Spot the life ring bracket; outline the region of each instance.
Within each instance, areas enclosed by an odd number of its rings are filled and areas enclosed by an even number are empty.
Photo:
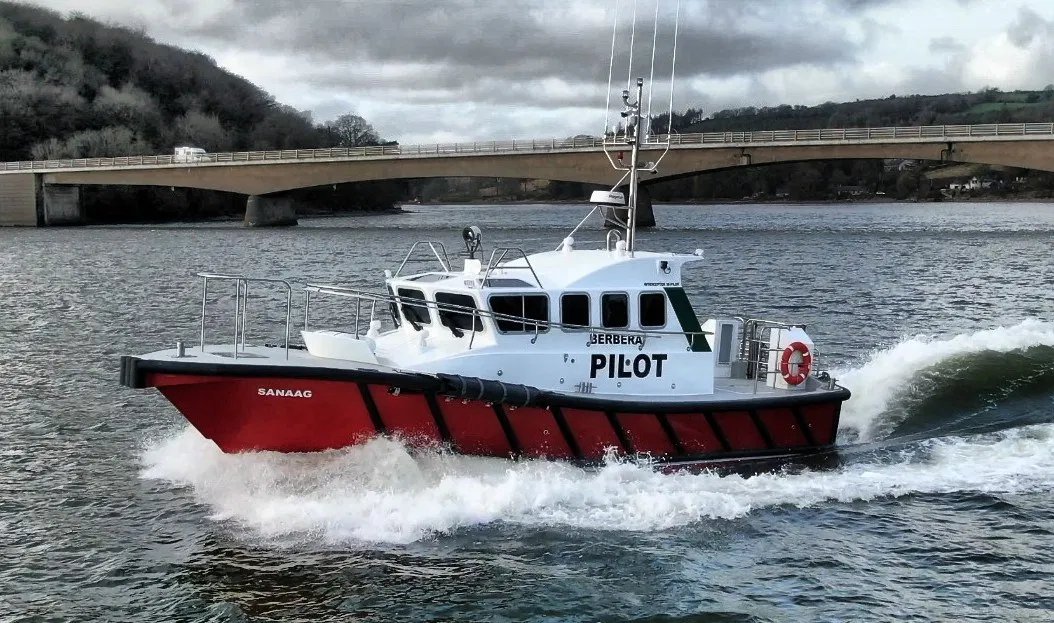
[[[808,346],[800,341],[794,341],[787,345],[783,350],[780,357],[779,371],[784,380],[788,385],[795,386],[799,385],[807,379],[812,369],[812,354]],[[795,354],[800,354],[800,361],[792,361]],[[792,366],[797,367],[792,371]]]

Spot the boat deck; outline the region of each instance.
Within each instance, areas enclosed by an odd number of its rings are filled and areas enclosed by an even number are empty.
[[[219,345],[206,345],[205,352],[196,347],[186,349],[183,356],[179,357],[176,349],[168,349],[139,356],[140,360],[169,362],[187,368],[192,368],[199,364],[205,369],[213,369],[221,365],[230,372],[244,366],[247,375],[255,374],[262,368],[291,370],[296,369],[356,371],[365,371],[396,374],[431,375],[363,362],[317,357],[300,348],[290,348],[286,358],[286,350],[279,346],[248,346],[239,349],[236,358],[231,344]],[[805,388],[792,390],[772,388],[760,381],[738,378],[714,378],[714,394],[673,394],[665,396],[640,396],[640,399],[658,403],[689,400],[695,402],[723,402],[797,395],[813,395],[841,391],[837,386],[830,388],[810,376]],[[624,394],[608,396],[600,394],[580,394],[567,392],[568,395],[618,399],[633,398]]]

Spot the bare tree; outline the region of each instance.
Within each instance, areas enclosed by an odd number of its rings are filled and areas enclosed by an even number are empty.
[[[370,123],[360,116],[352,114],[345,114],[333,121],[327,122],[322,129],[329,134],[336,146],[341,147],[352,147],[378,145],[380,141],[377,133]]]

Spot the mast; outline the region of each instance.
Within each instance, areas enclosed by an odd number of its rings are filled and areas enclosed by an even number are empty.
[[[634,0],[634,10],[629,40],[629,56],[627,74],[627,89],[622,91],[623,109],[620,114],[625,121],[625,132],[620,136],[621,125],[610,125],[611,94],[618,38],[618,14],[619,2],[616,2],[612,32],[607,94],[605,98],[605,124],[602,144],[604,153],[613,169],[624,173],[611,189],[608,200],[593,201],[612,208],[605,215],[605,222],[625,229],[625,248],[632,257],[635,250],[636,218],[639,196],[639,174],[641,170],[654,172],[670,150],[673,116],[674,83],[681,2],[677,0],[673,34],[673,51],[671,60],[669,126],[665,135],[660,135],[656,141],[651,135],[652,94],[649,90],[648,109],[649,128],[643,128],[642,104],[644,79],[638,76],[636,80],[636,100],[631,102],[629,79],[632,75],[634,43],[636,24],[636,6]],[[659,32],[659,0],[656,3],[653,30],[650,84],[654,85],[656,48]],[[622,200],[620,196],[616,205],[609,200],[628,178],[629,189],[626,205],[627,222],[622,222],[619,216]],[[654,161],[640,162],[641,135],[645,131],[644,146],[652,150],[664,149]],[[628,145],[631,151],[630,164],[624,162],[624,151]]]
[[[633,256],[635,244],[636,216],[639,178],[638,163],[641,129],[641,105],[643,90],[643,78],[638,77],[636,81],[636,102],[629,102],[629,90],[624,90],[622,95],[625,109],[621,115],[629,117],[626,135],[627,142],[631,147],[631,157],[629,175],[629,191],[626,228],[627,244],[627,249],[631,257]]]

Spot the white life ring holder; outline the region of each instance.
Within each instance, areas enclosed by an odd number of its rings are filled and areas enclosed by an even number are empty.
[[[787,346],[782,352],[780,360],[780,372],[783,378],[789,385],[796,386],[800,384],[806,380],[811,370],[812,364],[812,355],[808,347],[802,341],[794,341]],[[801,360],[797,365],[797,374],[791,374],[792,357],[795,353],[801,353]]]

